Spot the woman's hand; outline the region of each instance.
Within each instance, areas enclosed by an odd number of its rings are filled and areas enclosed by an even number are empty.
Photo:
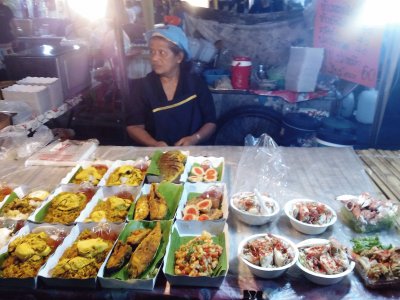
[[[174,144],[176,145],[174,146],[187,146],[196,145],[199,141],[199,139],[194,135],[190,136],[187,136],[182,138]]]
[[[167,143],[163,141],[159,141],[155,139],[145,130],[145,126],[143,125],[129,125],[131,126],[127,126],[127,131],[129,136],[136,142],[140,144],[145,146],[160,147],[168,147]]]
[[[157,141],[155,145],[153,146],[158,147],[167,147],[168,146],[166,142],[162,141]]]

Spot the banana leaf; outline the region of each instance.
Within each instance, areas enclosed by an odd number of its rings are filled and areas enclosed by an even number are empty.
[[[155,228],[156,222],[160,222],[162,233],[162,238],[160,244],[154,257],[152,261],[143,273],[137,279],[150,279],[156,276],[160,267],[162,261],[165,254],[167,244],[168,244],[170,232],[171,230],[172,220],[165,221],[154,221],[150,222],[132,221],[127,224],[124,229],[121,233],[118,239],[125,242],[131,233],[135,230],[143,228],[151,228],[149,229]],[[103,276],[106,277],[125,281],[129,280],[128,272],[126,264],[118,271],[109,275]]]
[[[160,194],[164,197],[167,203],[168,208],[168,212],[164,220],[174,219],[175,215],[183,190],[183,185],[166,182],[162,182],[157,185],[157,189]],[[136,202],[131,206],[127,216],[128,220],[134,220],[134,214],[135,210]],[[142,192],[139,198],[143,193],[143,189]]]
[[[176,276],[174,271],[175,261],[175,253],[179,248],[182,245],[187,243],[191,240],[197,236],[180,236],[176,228],[175,228],[172,233],[170,237],[170,245],[169,250],[166,257],[165,268],[166,273],[173,276]],[[224,276],[226,274],[228,267],[227,251],[225,243],[225,234],[223,231],[221,234],[211,237],[214,243],[219,245],[224,249],[219,259],[218,265],[216,267],[213,271],[212,277]]]
[[[50,201],[37,212],[35,216],[34,221],[38,223],[43,223],[46,216],[48,212],[49,208],[51,204],[51,201]]]
[[[158,176],[161,174],[158,166],[158,162],[163,152],[159,150],[156,150],[153,154],[151,158],[151,162],[147,170],[147,174],[155,175]]]
[[[9,196],[8,198],[3,205],[0,210],[0,216],[3,215],[4,208],[10,203],[14,201],[14,200],[18,198],[18,195],[14,192],[12,192]]]

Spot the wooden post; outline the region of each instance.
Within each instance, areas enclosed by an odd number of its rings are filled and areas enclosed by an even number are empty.
[[[146,31],[153,29],[154,27],[155,20],[154,19],[154,5],[153,0],[142,0],[141,3],[143,11],[143,15],[145,23]]]
[[[213,0],[213,8],[217,10],[218,8],[218,0]]]
[[[117,62],[118,66],[116,71],[118,72],[117,78],[120,82],[119,87],[121,94],[121,104],[122,114],[126,113],[125,112],[125,105],[123,105],[127,102],[129,95],[129,86],[126,67],[126,60],[123,33],[123,22],[124,18],[120,17],[126,14],[124,4],[124,2],[120,0],[113,0],[113,23],[116,43],[117,53]]]

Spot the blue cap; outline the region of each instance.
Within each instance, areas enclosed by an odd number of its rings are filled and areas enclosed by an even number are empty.
[[[145,37],[148,43],[153,36],[158,36],[162,37],[178,46],[178,47],[184,51],[186,55],[186,59],[189,60],[191,59],[191,54],[190,52],[188,39],[185,34],[181,28],[173,25],[164,25],[166,26],[158,27],[156,28],[147,32],[146,31]]]

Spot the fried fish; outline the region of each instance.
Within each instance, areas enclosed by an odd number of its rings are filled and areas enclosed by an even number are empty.
[[[138,245],[140,244],[140,243],[152,230],[148,228],[142,228],[140,229],[134,230],[127,239],[127,244],[128,244],[134,248]]]
[[[184,164],[186,160],[186,157],[181,151],[176,150],[172,151],[167,151],[161,155],[158,164],[160,173],[164,181],[171,182],[175,181],[178,177],[184,170]]]
[[[105,270],[106,273],[109,274],[117,271],[123,267],[129,259],[132,253],[132,249],[131,246],[121,241],[118,241],[106,265]]]
[[[143,240],[136,249],[132,255],[129,262],[128,267],[128,273],[130,278],[138,278],[148,266],[150,264],[154,257],[161,242],[162,234],[161,227],[158,221],[156,225],[147,237],[143,239]]]
[[[168,210],[168,208],[167,203],[165,199],[157,190],[157,186],[153,183],[151,186],[150,192],[148,197],[150,216],[150,220],[160,220],[164,219],[167,214]]]
[[[135,207],[134,218],[134,220],[143,220],[147,218],[149,214],[149,206],[148,195],[142,195],[138,200]]]

